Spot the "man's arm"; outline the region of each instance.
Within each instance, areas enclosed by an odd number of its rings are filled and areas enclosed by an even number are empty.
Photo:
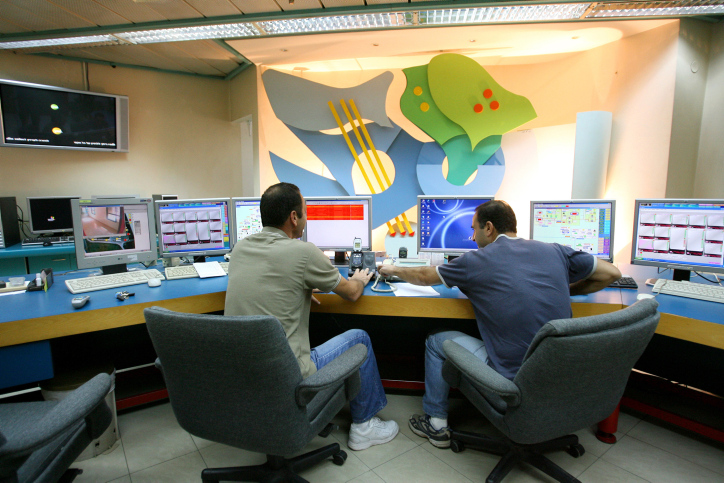
[[[439,276],[435,267],[398,267],[390,264],[377,266],[379,273],[383,276],[396,276],[405,281],[416,285],[427,286],[442,284],[442,281]]]
[[[346,300],[354,302],[359,299],[363,292],[365,287],[369,281],[373,274],[367,268],[363,271],[357,270],[347,279],[342,277],[337,287],[333,289],[333,292],[339,295]]]
[[[570,284],[570,295],[581,295],[595,292],[607,287],[608,285],[621,277],[621,273],[615,266],[608,262],[598,259],[596,269],[592,275],[586,279]]]

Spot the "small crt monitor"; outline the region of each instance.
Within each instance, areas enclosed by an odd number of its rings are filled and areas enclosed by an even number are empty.
[[[233,218],[234,220],[232,237],[236,243],[242,240],[248,236],[254,234],[261,232],[262,228],[260,209],[260,197],[236,197],[232,199]]]
[[[724,273],[723,245],[724,241],[724,200],[646,199],[635,200],[634,223],[631,264],[674,269],[674,280],[689,280],[691,271]]]
[[[55,196],[53,197],[28,197],[27,200],[28,215],[30,231],[35,234],[73,233],[73,222],[71,204],[71,199],[79,199],[79,196]]]
[[[352,250],[355,238],[361,239],[361,250],[370,251],[372,243],[372,198],[368,196],[349,196],[345,197],[305,197],[307,212],[307,220],[304,238],[307,242],[313,243],[322,250],[328,250],[342,253]],[[336,255],[335,262],[339,261],[340,257]]]
[[[418,253],[427,252],[460,253],[478,249],[477,243],[473,240],[472,222],[475,211],[478,206],[494,199],[494,196],[418,196],[417,201],[419,222],[418,229]]]
[[[78,269],[102,267],[104,273],[116,273],[126,271],[128,263],[156,261],[158,256],[152,199],[130,198],[117,199],[89,200],[72,199],[71,202],[77,263]]]
[[[223,255],[229,252],[232,246],[229,228],[230,214],[230,198],[213,198],[211,199],[162,200],[155,200],[159,239],[159,246],[162,257],[167,258],[176,257],[193,256],[197,262],[204,261],[206,256],[214,256]]]
[[[530,239],[550,243],[556,243],[573,248],[574,250],[586,252],[606,261],[613,262],[613,254],[612,245],[614,233],[615,205],[615,200],[564,200],[560,201],[531,201],[530,228]]]

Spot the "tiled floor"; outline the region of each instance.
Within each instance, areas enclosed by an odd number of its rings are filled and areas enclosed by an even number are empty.
[[[666,427],[654,421],[622,413],[619,424],[618,443],[607,445],[596,440],[591,429],[577,432],[587,453],[576,459],[562,451],[548,456],[583,482],[677,482],[724,482],[724,445],[713,443],[679,430]],[[75,482],[139,483],[144,482],[200,482],[200,471],[207,467],[235,466],[262,463],[264,455],[248,452],[198,438],[180,428],[168,403],[122,413],[118,419],[122,442],[109,453],[73,465],[85,471]],[[401,426],[400,434],[390,443],[358,452],[346,448],[349,414],[344,409],[334,421],[341,427],[326,439],[317,437],[305,448],[305,452],[337,440],[348,453],[347,463],[340,467],[328,460],[302,473],[303,477],[313,482],[395,483],[400,482],[482,482],[498,461],[498,457],[471,450],[459,453],[438,449],[409,431],[406,421],[410,414],[421,411],[421,396],[388,395],[388,405],[379,415],[385,419],[395,419]],[[450,424],[461,429],[490,432],[496,431],[463,399],[452,399]],[[535,469],[516,469],[505,479],[506,483],[553,481]]]

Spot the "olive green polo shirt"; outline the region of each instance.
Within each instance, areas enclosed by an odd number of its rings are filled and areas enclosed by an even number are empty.
[[[271,315],[279,319],[304,377],[308,377],[317,371],[310,358],[309,319],[312,290],[317,288],[325,292],[331,291],[339,284],[341,277],[339,270],[332,265],[328,257],[312,243],[291,239],[281,230],[266,226],[261,232],[247,237],[234,247],[231,254],[224,315]]]

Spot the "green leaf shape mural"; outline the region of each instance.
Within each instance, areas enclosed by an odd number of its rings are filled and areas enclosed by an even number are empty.
[[[486,138],[475,147],[475,149],[471,149],[470,141],[467,136],[461,135],[450,140],[444,143],[442,147],[448,159],[448,174],[446,180],[453,184],[460,186],[464,185],[467,180],[477,169],[478,165],[485,164],[500,147],[502,135],[493,135]]]
[[[407,79],[407,86],[400,100],[400,107],[403,115],[435,140],[438,144],[442,145],[451,138],[465,134],[463,128],[444,115],[434,101],[428,85],[428,65],[402,69]]]
[[[537,117],[536,113],[530,101],[525,97],[511,93],[500,86],[484,68],[474,60],[459,54],[441,54],[432,59],[428,67],[428,80],[431,94],[440,111],[451,120],[461,126],[469,136],[473,149],[482,140],[491,135],[501,135]]]
[[[400,100],[401,111],[408,119],[434,139],[445,151],[449,165],[447,181],[461,187],[479,165],[483,165],[500,147],[502,135],[537,117],[535,110],[528,99],[503,89],[482,66],[468,57],[458,54],[440,54],[432,59],[428,65],[403,69],[407,79],[407,86]]]

